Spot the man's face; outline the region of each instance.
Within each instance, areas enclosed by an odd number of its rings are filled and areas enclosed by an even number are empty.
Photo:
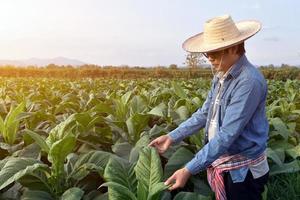
[[[208,59],[211,64],[216,71],[227,71],[227,70],[233,63],[234,58],[235,60],[235,49],[231,47],[223,50],[210,52],[206,53],[205,55]]]

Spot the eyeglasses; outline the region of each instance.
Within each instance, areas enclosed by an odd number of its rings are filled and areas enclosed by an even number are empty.
[[[210,52],[206,53],[201,53],[208,59],[210,57],[214,59],[219,57],[220,58],[224,52],[224,48],[223,50]]]

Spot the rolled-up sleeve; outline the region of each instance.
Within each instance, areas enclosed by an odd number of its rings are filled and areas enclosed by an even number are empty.
[[[201,108],[199,108],[195,113],[194,112],[190,118],[183,122],[175,129],[168,134],[175,143],[177,143],[184,139],[184,138],[189,136],[193,134],[205,126],[208,112],[212,97],[212,87],[211,89],[208,93],[207,97]]]
[[[230,146],[239,135],[242,131],[251,118],[258,106],[261,101],[263,95],[265,95],[265,91],[262,85],[258,80],[252,79],[247,79],[237,85],[236,88],[232,94],[231,99],[225,111],[223,122],[218,131],[215,135],[195,156],[191,161],[187,163],[185,167],[193,174],[195,174],[207,168],[211,163],[217,159],[227,151]]]

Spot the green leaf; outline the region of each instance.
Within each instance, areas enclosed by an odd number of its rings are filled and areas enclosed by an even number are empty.
[[[24,194],[22,195],[21,200],[53,200],[55,199],[51,196],[52,195],[44,191],[34,190],[25,190]]]
[[[147,108],[147,106],[145,102],[140,96],[137,95],[133,97],[131,101],[130,106],[131,114],[138,113],[143,113]]]
[[[130,91],[126,92],[121,98],[121,101],[124,105],[128,104],[130,98],[132,94],[132,91]]]
[[[29,145],[24,147],[24,148],[20,150],[13,153],[12,156],[15,157],[26,157],[30,158],[39,159],[40,157],[40,153],[41,149],[40,148],[36,143],[33,143]]]
[[[162,191],[166,190],[169,186],[165,185],[164,182],[160,182],[156,184],[150,189],[150,192],[148,196],[147,200],[159,200],[161,199]]]
[[[189,111],[187,107],[185,106],[179,106],[181,107],[177,108],[175,112],[179,115],[180,119],[181,121],[182,119],[182,121],[187,119],[188,117],[189,119]]]
[[[290,131],[287,128],[283,121],[279,118],[273,118],[270,120],[270,124],[272,124],[276,131],[273,131],[273,134],[278,134],[282,136],[283,138],[287,140],[289,135],[290,135]]]
[[[99,187],[104,187],[104,186],[108,187],[109,199],[110,200],[139,200],[141,199],[137,199],[134,193],[133,193],[127,188],[120,184],[113,182],[107,182],[103,184]]]
[[[161,103],[157,106],[152,109],[152,110],[147,113],[150,114],[158,116],[165,118],[167,117],[168,112],[168,108],[165,103],[161,102],[163,103]]]
[[[100,103],[94,106],[91,110],[92,112],[103,113],[113,114],[113,109],[112,109],[110,104],[107,104],[103,102],[104,103]]]
[[[44,138],[38,134],[28,129],[26,129],[25,132],[25,134],[29,135],[40,147],[42,150],[48,153],[50,149],[47,143],[46,143]]]
[[[72,127],[73,128],[76,124],[75,115],[77,114],[71,114],[67,119],[56,126],[52,129],[51,130],[47,139],[46,140],[47,143],[50,148],[55,142],[56,142],[71,134]]]
[[[27,188],[31,190],[35,190],[44,191],[50,193],[54,192],[51,190],[53,189],[50,183],[48,177],[49,172],[50,174],[50,167],[49,169],[46,165],[45,167],[38,168],[31,171],[28,170],[25,175],[18,179],[18,181],[22,186]]]
[[[169,177],[177,170],[181,168],[194,157],[193,153],[187,149],[183,147],[180,147],[176,152],[172,154],[172,155],[169,159],[166,165],[165,164],[164,177],[165,179]]]
[[[273,175],[283,173],[289,173],[296,172],[300,171],[300,161],[296,160],[293,161],[289,163],[285,163],[281,165],[276,165],[271,167],[270,170],[270,175]]]
[[[130,153],[129,158],[130,163],[136,163],[138,161],[139,153],[141,149],[149,144],[150,140],[149,135],[146,134],[144,135],[137,141],[135,145],[132,149]]]
[[[300,156],[300,144],[298,144],[298,145],[292,148],[286,150],[287,154],[288,154],[295,159]]]
[[[126,122],[127,127],[130,138],[127,138],[131,140],[128,142],[132,142],[135,143],[140,137],[141,132],[148,126],[149,116],[150,115],[139,114],[135,114],[129,118]]]
[[[76,142],[76,138],[73,136],[68,136],[54,143],[51,147],[48,155],[48,159],[52,164],[55,176],[61,176],[64,174],[63,165],[64,167],[64,162],[68,154],[72,152],[72,151],[75,146]]]
[[[5,129],[5,125],[3,120],[1,116],[0,117],[0,132],[3,136],[4,137],[3,133],[4,135],[6,130]]]
[[[175,197],[174,200],[211,200],[211,198],[209,197],[204,196],[196,193],[188,192],[182,192],[178,193]]]
[[[10,110],[5,119],[4,124],[6,130],[2,133],[5,140],[8,144],[14,144],[15,140],[16,140],[16,136],[19,125],[19,120],[17,120],[18,115],[23,112],[25,105],[24,101],[15,108],[11,107]]]
[[[112,147],[112,151],[117,155],[120,157],[121,157],[127,160],[129,159],[130,153],[133,147],[130,143],[126,142],[122,142],[120,143],[115,143]]]
[[[109,158],[114,156],[113,154],[108,152],[102,151],[92,151],[90,152],[89,152],[80,156],[78,160],[75,162],[74,166],[74,170],[78,169],[83,165],[89,163],[90,163],[102,168],[102,169],[106,169],[105,168],[109,160]]]
[[[134,165],[129,163],[128,161],[117,158],[111,158],[108,163],[106,168],[105,169],[104,178],[109,182],[114,182],[119,184],[125,187],[134,194],[136,193],[137,189],[137,181],[134,169]],[[109,193],[110,196],[110,192],[118,192],[113,190],[113,188],[112,188]]]
[[[81,200],[82,196],[84,195],[84,191],[79,188],[75,187],[71,188],[70,188],[64,192],[60,199],[61,200]]]
[[[137,194],[138,199],[147,199],[148,195],[151,193],[151,189],[157,184],[162,181],[162,169],[160,159],[158,154],[155,148],[147,147],[146,147],[141,150],[139,157],[139,159],[135,167],[136,176],[138,180],[138,196]]]
[[[80,165],[80,167],[75,169],[68,175],[67,179],[69,179],[71,178],[76,181],[79,181],[83,179],[89,174],[92,172],[97,172],[99,174],[103,174],[104,169],[103,168],[92,163],[86,163],[82,165]]]
[[[268,148],[267,149],[267,157],[271,158],[277,165],[282,165],[284,161],[284,156],[282,160],[282,157],[280,156],[280,152],[276,151],[272,150],[274,149]]]
[[[20,103],[16,108],[11,107],[11,108],[8,114],[7,115],[6,120],[5,118],[5,123],[9,124],[8,125],[13,123],[16,119],[18,115],[22,112],[23,112],[25,105],[25,103],[24,102]]]
[[[176,95],[181,98],[184,99],[188,98],[188,97],[181,86],[176,82],[174,81],[171,82],[173,88]]]
[[[15,181],[16,181],[27,174],[31,174],[35,170],[43,168],[43,169],[47,169],[47,165],[41,164],[39,160],[27,158],[10,158],[4,166],[0,172],[0,190],[7,186]]]

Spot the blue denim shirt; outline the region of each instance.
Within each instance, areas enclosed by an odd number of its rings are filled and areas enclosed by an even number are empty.
[[[205,139],[203,148],[199,150],[193,159],[185,165],[186,167],[193,175],[205,169],[214,161],[224,154],[241,154],[251,159],[255,158],[265,151],[267,145],[269,126],[266,115],[265,110],[267,91],[267,83],[260,71],[253,66],[247,59],[244,54],[231,68],[227,77],[224,81],[224,85],[220,95],[221,95],[219,110],[219,118],[217,122],[217,128],[215,136],[208,142],[208,129],[211,116],[213,103],[216,96],[217,83],[219,78],[215,75],[212,81],[212,85],[207,97],[202,107],[197,110],[191,117],[182,123],[175,129],[168,134],[176,144],[186,137],[198,132],[200,128],[205,128]],[[229,171],[233,182],[243,182],[248,171],[248,166]]]

